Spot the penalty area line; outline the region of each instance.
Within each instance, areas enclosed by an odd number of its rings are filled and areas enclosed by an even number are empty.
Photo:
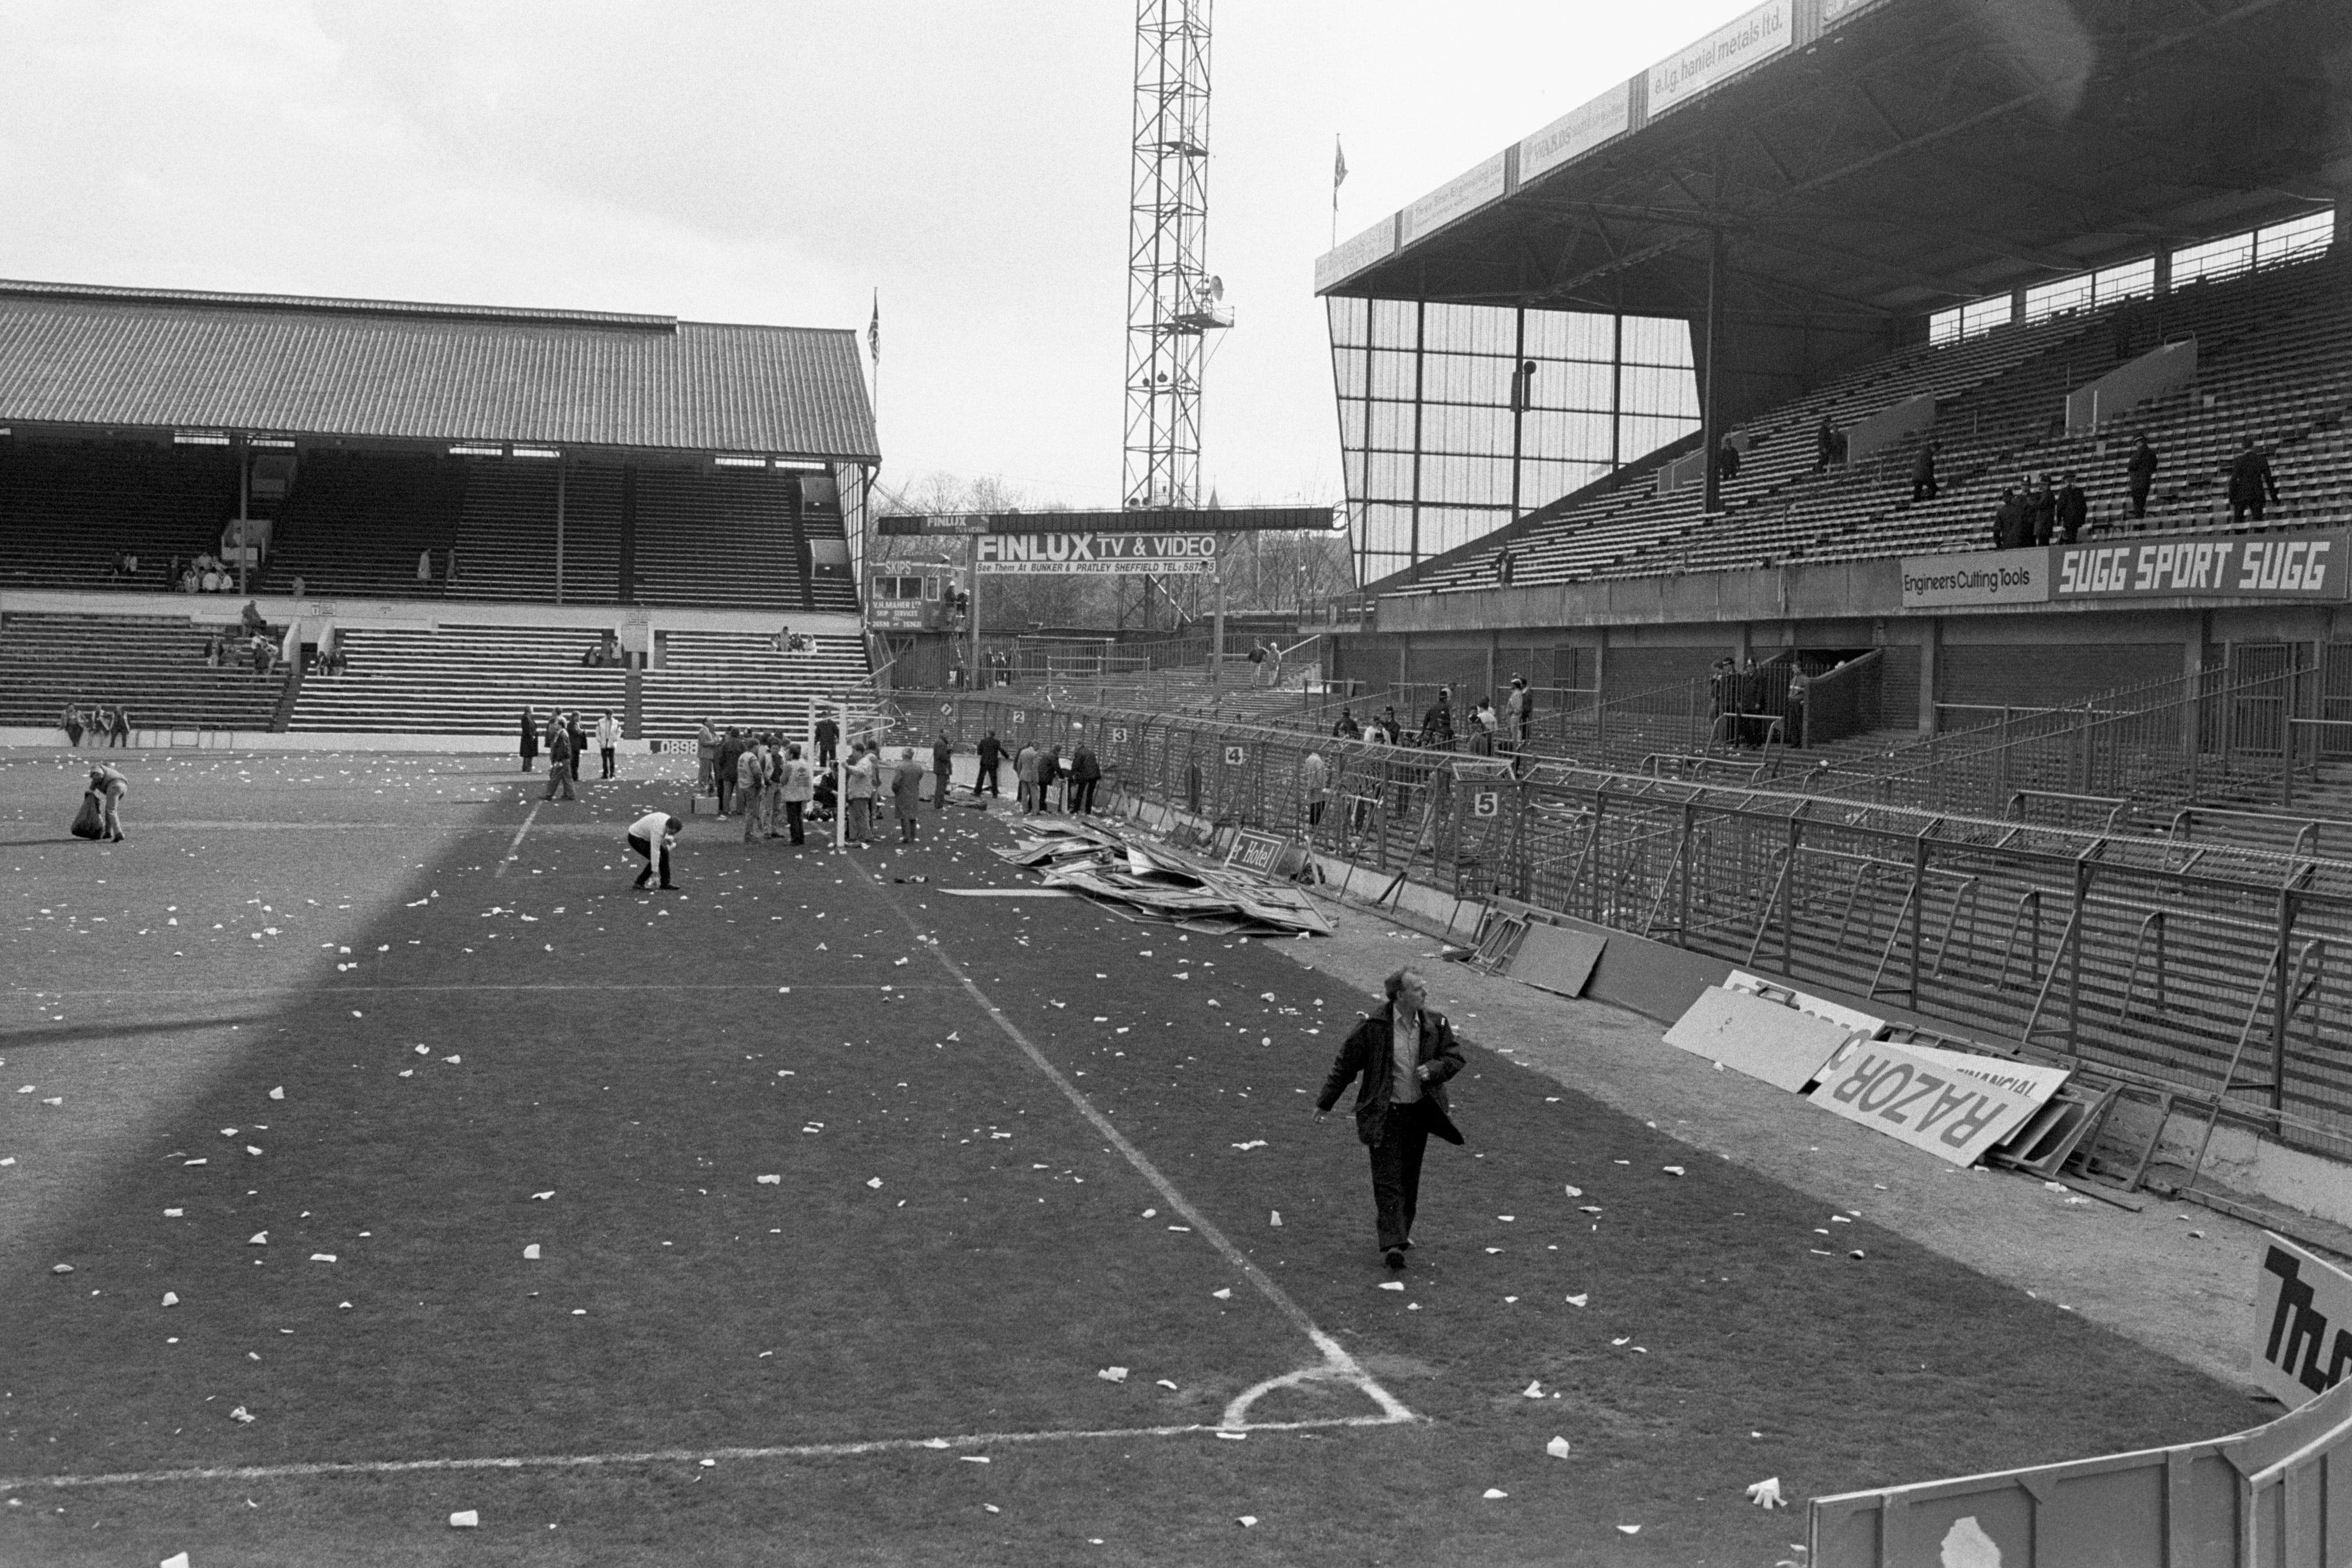
[[[205,1467],[94,1474],[0,1478],[0,1492],[47,1488],[53,1490],[227,1480],[239,1482],[415,1473],[573,1469],[677,1463],[843,1458],[898,1452],[943,1451],[1095,1440],[1129,1440],[1212,1435],[1228,1437],[1339,1427],[1388,1426],[1415,1419],[1412,1414],[1373,1415],[1231,1425],[1198,1423],[1121,1428],[971,1433],[925,1438],[893,1438],[773,1446],[665,1449],[578,1455],[534,1455],[360,1461],[324,1461],[244,1467]]]
[[[1336,1338],[1321,1329],[1298,1303],[1201,1211],[1175,1186],[1050,1060],[947,952],[941,941],[926,938],[920,925],[886,886],[880,889],[883,899],[916,937],[977,1002],[991,1019],[1089,1124],[1129,1163],[1179,1215],[1323,1354],[1324,1365],[1318,1373],[1353,1384],[1383,1411],[1382,1423],[1421,1419],[1373,1377]]]

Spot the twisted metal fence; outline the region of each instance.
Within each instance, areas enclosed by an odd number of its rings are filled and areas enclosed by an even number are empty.
[[[1803,984],[1888,1001],[1964,1031],[2178,1090],[2302,1146],[2352,1155],[2352,824],[2313,819],[2287,836],[2277,814],[2182,805],[2136,828],[2125,811],[2084,827],[2072,802],[2035,801],[2013,817],[1721,783],[1377,745],[1258,725],[1005,697],[940,695],[936,717],[906,699],[918,727],[939,723],[968,743],[992,728],[1012,750],[1029,741],[1091,745],[1111,789],[1184,811],[1206,823],[1273,831],[1365,868],[1397,873],[1467,898],[1505,897],[1681,946]]]

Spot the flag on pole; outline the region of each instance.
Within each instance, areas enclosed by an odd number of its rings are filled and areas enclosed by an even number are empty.
[[[1348,174],[1348,170],[1344,157],[1344,150],[1335,137],[1334,188],[1335,201],[1339,187],[1343,183]]]
[[[879,344],[878,288],[875,291],[872,315],[869,323],[867,336],[869,353],[874,362],[878,366]]]

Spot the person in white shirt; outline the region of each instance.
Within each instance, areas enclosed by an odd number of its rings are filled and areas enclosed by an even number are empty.
[[[626,839],[630,851],[646,860],[646,865],[632,885],[643,891],[659,870],[658,888],[666,891],[675,888],[671,874],[671,852],[684,826],[678,818],[654,811],[637,820],[630,829]]]
[[[743,841],[749,842],[759,841],[768,833],[767,790],[770,776],[768,753],[754,736],[737,758],[734,780],[735,794],[743,820]]]
[[[596,727],[595,735],[602,759],[602,779],[608,780],[614,779],[616,748],[622,735],[622,727],[610,710],[605,710]]]

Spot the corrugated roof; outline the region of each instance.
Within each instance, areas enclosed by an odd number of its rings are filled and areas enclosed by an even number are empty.
[[[0,282],[0,422],[237,430],[320,435],[764,453],[878,461],[878,445],[854,331],[677,321],[667,317]]]

